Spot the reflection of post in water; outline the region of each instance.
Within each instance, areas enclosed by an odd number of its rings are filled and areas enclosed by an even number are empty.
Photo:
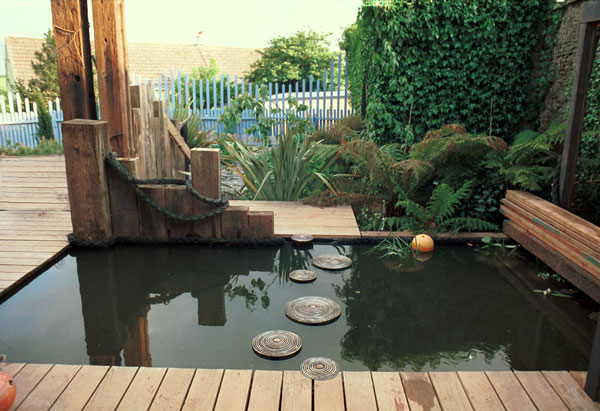
[[[221,286],[208,289],[204,289],[198,292],[192,293],[192,296],[197,299],[198,305],[197,313],[198,315],[198,325],[207,326],[223,326],[226,322],[225,296],[224,287]]]
[[[81,299],[87,350],[92,365],[121,365],[121,358],[120,354],[126,334],[119,317],[117,295],[117,286],[114,276],[114,262],[112,253],[105,253],[102,264],[98,264],[98,252],[80,252],[76,257]]]
[[[147,314],[150,309],[150,306],[144,306],[141,315],[135,315],[131,317],[127,327],[127,338],[124,344],[124,353],[125,365],[130,366],[139,366],[152,367],[152,359],[150,351],[150,344],[148,332],[148,319]]]

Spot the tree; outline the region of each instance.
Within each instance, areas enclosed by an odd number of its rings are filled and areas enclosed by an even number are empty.
[[[60,96],[60,91],[58,79],[57,59],[57,55],[54,38],[51,30],[47,30],[41,50],[35,52],[35,60],[31,62],[36,77],[30,80],[27,85],[20,79],[16,82],[15,89],[24,97],[28,97],[31,101],[36,100],[38,95],[42,96],[44,100],[54,99]]]
[[[270,40],[269,45],[265,50],[260,51],[261,57],[251,66],[252,70],[246,79],[254,83],[269,82],[283,83],[287,86],[303,79],[308,79],[311,74],[316,79],[321,77],[324,70],[328,68],[331,60],[336,55],[328,49],[329,43],[327,38],[330,34],[321,34],[311,30],[307,31],[300,31],[289,37],[280,36]]]
[[[41,98],[38,98],[37,104],[38,110],[38,128],[36,134],[36,138],[39,140],[43,139],[50,140],[54,139],[55,137],[53,129],[52,120],[48,108],[45,103]]]

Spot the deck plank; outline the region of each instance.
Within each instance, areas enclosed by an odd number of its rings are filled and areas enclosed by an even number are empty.
[[[138,369],[137,367],[111,367],[83,410],[114,410],[118,405],[125,392],[128,388]]]
[[[485,373],[481,372],[458,372],[457,374],[461,382],[465,392],[473,408],[478,411],[500,411],[505,409]]]
[[[80,369],[81,365],[54,365],[50,371],[46,374],[38,384],[18,407],[23,410],[39,411],[44,411],[48,410],[71,381]],[[17,392],[19,386],[17,382]]]
[[[311,411],[312,403],[312,380],[305,377],[298,371],[289,371],[285,370],[283,374],[281,405],[281,411]]]
[[[536,371],[530,371],[526,372],[522,371],[513,372],[537,408],[543,410],[566,410],[568,409],[541,373]]]
[[[28,364],[23,368],[22,368],[18,374],[13,378],[18,388],[15,400],[12,407],[16,409],[38,384],[46,374],[50,371],[53,366],[52,364]]]
[[[515,411],[536,410],[534,405],[521,385],[515,376],[512,372],[486,372],[486,374],[504,406],[508,411],[515,410]]]
[[[452,372],[430,372],[429,375],[438,399],[444,411],[448,411],[455,410],[460,411],[473,409],[460,381],[456,373]]]
[[[244,410],[247,404],[248,394],[250,388],[252,377],[252,370],[225,370],[220,389],[215,406],[215,411]]]
[[[427,373],[421,372],[412,372],[410,373],[402,372],[401,376],[404,388],[411,411],[428,411],[432,410],[441,411],[440,404]]]
[[[314,411],[344,411],[345,409],[342,375],[338,374],[335,378],[324,381],[314,381]]]
[[[195,369],[187,369],[169,368],[166,373],[153,401],[150,410],[172,411],[181,409],[183,405],[185,397],[187,393],[195,373]]]
[[[283,373],[282,371],[264,371],[258,370],[254,372],[247,411],[275,411],[279,410],[282,385]]]
[[[82,367],[55,402],[51,409],[63,411],[77,411],[83,409],[90,398],[108,371],[109,366],[93,366],[87,365]]]
[[[587,372],[577,371],[570,371],[571,376],[572,376],[581,388],[584,389]]]
[[[182,410],[183,411],[190,411],[194,410],[201,411],[212,411],[215,405],[219,389],[223,375],[223,369],[197,369],[186,397]]]
[[[343,380],[347,411],[377,410],[377,405],[373,384],[370,372],[343,372]]]
[[[148,410],[152,402],[166,372],[166,368],[161,368],[141,367],[138,371],[122,399],[117,409],[123,411],[144,410]]]
[[[599,410],[600,408],[597,403],[594,403],[581,387],[577,383],[569,373],[565,371],[543,371],[542,374],[554,389],[570,410]]]
[[[399,372],[373,372],[372,377],[377,403],[379,411],[392,411],[409,410],[409,406],[406,397]]]
[[[1,364],[0,365],[0,369],[4,372],[10,376],[14,378],[25,366],[27,364],[23,363],[9,363],[7,364],[3,363]]]

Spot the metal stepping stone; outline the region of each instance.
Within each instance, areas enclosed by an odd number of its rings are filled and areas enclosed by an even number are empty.
[[[341,308],[339,304],[332,300],[327,298],[315,296],[305,296],[288,302],[285,307],[285,312],[287,317],[297,322],[304,324],[313,324],[313,325],[330,323],[336,320],[341,314]]]
[[[256,354],[268,358],[274,358],[279,359],[288,358],[298,353],[302,347],[302,339],[296,334],[288,331],[280,330],[270,330],[257,335],[252,341],[252,347]]]
[[[289,273],[289,275],[290,279],[297,282],[309,282],[314,281],[317,277],[315,272],[308,270],[295,270]]]
[[[313,259],[313,265],[319,268],[327,270],[343,270],[349,268],[352,264],[352,260],[346,256],[330,254],[325,254],[317,257]]]
[[[313,357],[302,362],[300,368],[302,374],[306,377],[311,379],[320,381],[332,379],[340,372],[340,367],[336,362],[328,358],[322,357]]]
[[[296,243],[303,244],[309,243],[313,241],[313,237],[311,234],[299,233],[298,234],[294,234],[291,238],[292,241]]]

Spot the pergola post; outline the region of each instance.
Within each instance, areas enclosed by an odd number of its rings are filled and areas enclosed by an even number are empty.
[[[98,85],[101,119],[108,121],[109,134],[111,145],[119,157],[136,157],[136,151],[132,140],[131,119],[131,103],[129,87],[128,63],[125,34],[123,6],[123,0],[92,0],[92,4]]]
[[[51,0],[51,7],[53,22],[53,31],[57,55],[58,75],[64,120],[68,121],[76,118],[93,120],[97,119],[96,104],[93,83],[93,75],[91,57],[87,0]]]
[[[573,81],[571,103],[568,120],[567,130],[564,142],[560,175],[560,206],[569,211],[574,190],[576,169],[585,114],[586,98],[595,55],[598,35],[597,28],[600,21],[600,1],[592,1],[584,4],[582,12],[582,21],[580,30],[576,64]]]

